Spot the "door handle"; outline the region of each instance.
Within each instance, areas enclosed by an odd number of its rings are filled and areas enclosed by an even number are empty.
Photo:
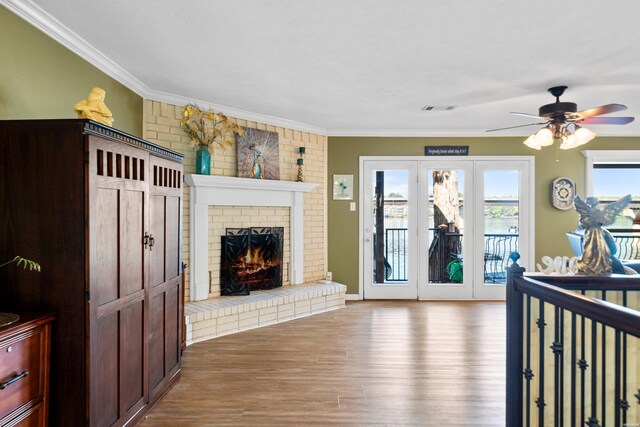
[[[147,249],[152,250],[152,248],[155,244],[155,240],[153,236],[153,235],[148,232],[145,232],[144,238],[143,240],[144,244],[144,248]]]

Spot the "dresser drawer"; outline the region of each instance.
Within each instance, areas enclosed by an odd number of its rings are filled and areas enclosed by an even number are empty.
[[[0,342],[0,385],[5,387],[0,390],[0,424],[6,422],[17,414],[43,401],[46,388],[45,373],[42,365],[44,358],[47,343],[45,339],[44,327],[40,326],[25,332],[3,338]]]
[[[36,406],[24,412],[19,414],[16,418],[11,419],[7,424],[3,424],[2,427],[39,427],[46,426],[46,413],[44,407],[45,407],[44,403],[41,403]]]

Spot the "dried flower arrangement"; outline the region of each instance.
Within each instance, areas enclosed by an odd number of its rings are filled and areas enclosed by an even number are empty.
[[[191,139],[191,145],[198,149],[202,146],[206,146],[211,154],[213,154],[214,143],[224,148],[233,144],[230,138],[234,135],[245,135],[241,127],[235,124],[225,115],[221,113],[215,112],[212,108],[206,111],[195,104],[191,103],[183,106],[183,116],[181,124],[185,132]]]

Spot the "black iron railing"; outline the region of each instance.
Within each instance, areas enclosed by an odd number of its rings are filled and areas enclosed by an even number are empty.
[[[617,250],[616,256],[622,260],[640,260],[640,235],[628,233],[620,234],[617,233],[613,235],[616,244]]]
[[[485,234],[484,255],[484,279],[485,283],[504,284],[506,281],[506,268],[510,253],[519,251],[519,234]]]
[[[385,280],[391,282],[398,281],[407,281],[408,276],[407,267],[408,248],[407,247],[407,228],[387,228],[385,231],[385,256],[387,261],[391,267],[390,274]]]
[[[518,244],[519,234],[492,234],[485,234],[484,253],[484,278],[486,283],[506,283],[505,267],[507,266],[508,256],[511,252],[519,250]],[[437,229],[431,228],[430,233],[431,237],[430,252],[430,260],[435,260],[435,265],[431,266],[429,277],[431,282],[445,282],[449,280],[446,270],[447,265],[455,258],[462,257],[461,248],[462,234],[445,232],[439,233]],[[407,261],[408,251],[407,244],[408,240],[406,228],[387,228],[385,232],[385,258],[390,268],[386,281],[391,282],[398,282],[407,281]],[[450,247],[457,248],[457,250],[450,250],[434,258],[432,253],[436,248],[436,240],[441,238],[454,239],[451,245],[439,245],[438,249]]]
[[[507,358],[506,425],[512,427],[537,425],[572,426],[584,425],[592,427],[634,425],[640,418],[640,308],[640,279],[629,276],[608,277],[576,276],[563,277],[539,276],[535,279],[523,276],[524,270],[516,264],[508,268],[507,295]]]
[[[428,277],[429,283],[448,283],[461,282],[463,277],[464,255],[462,251],[462,242],[463,234],[453,231],[449,231],[449,227],[442,227],[430,230],[433,234],[428,253]],[[453,277],[452,270],[457,271],[457,277]],[[457,268],[451,263],[458,263]]]

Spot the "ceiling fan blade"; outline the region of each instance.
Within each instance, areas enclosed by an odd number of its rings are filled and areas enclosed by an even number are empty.
[[[494,129],[486,130],[486,132],[491,132],[504,130],[518,128],[536,125],[545,125],[549,122],[543,122],[539,123],[532,123],[523,125],[507,127],[503,128]]]
[[[622,125],[630,123],[634,121],[634,117],[590,117],[583,120],[576,120],[576,123],[581,124],[579,125],[586,124],[594,124],[598,125],[599,124]]]
[[[542,116],[525,113],[515,112],[510,112],[510,114],[512,114],[527,117],[540,119],[544,120],[548,120],[548,117],[542,117]]]
[[[609,104],[605,105],[578,112],[574,113],[571,113],[567,116],[570,118],[587,118],[620,111],[626,110],[628,108],[624,105],[620,104]]]

